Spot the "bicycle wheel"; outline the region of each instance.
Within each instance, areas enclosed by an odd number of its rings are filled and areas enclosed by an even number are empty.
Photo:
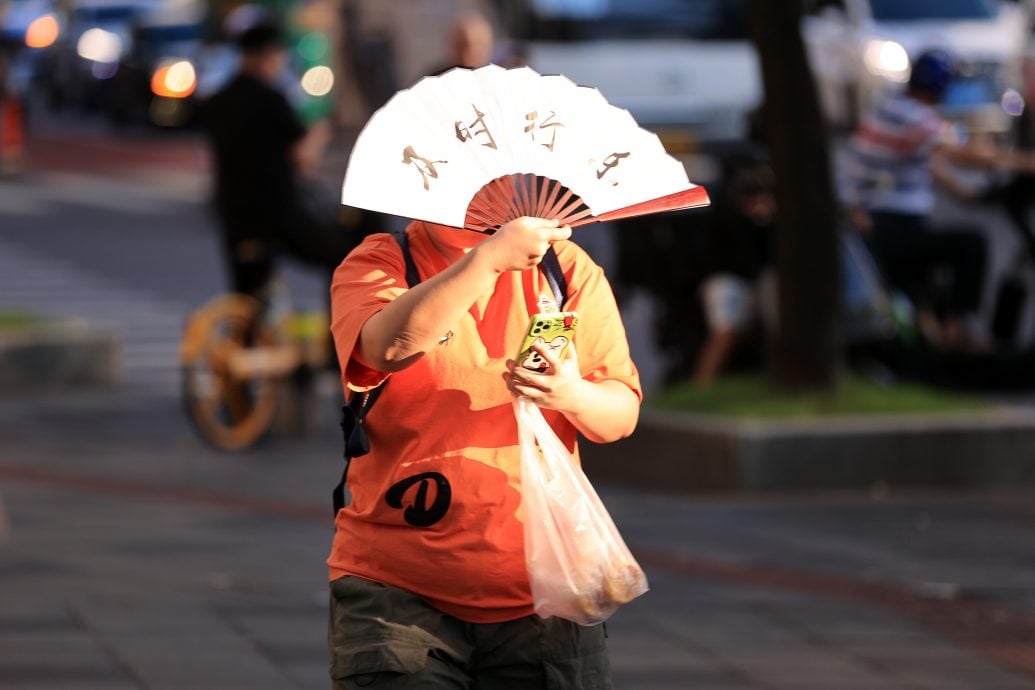
[[[188,419],[201,438],[216,448],[224,450],[241,450],[253,446],[269,432],[277,412],[278,378],[260,375],[242,377],[231,369],[231,359],[250,347],[275,345],[277,339],[273,330],[260,320],[262,308],[258,300],[242,294],[229,294],[214,299],[192,315],[186,326],[181,351],[183,401]]]

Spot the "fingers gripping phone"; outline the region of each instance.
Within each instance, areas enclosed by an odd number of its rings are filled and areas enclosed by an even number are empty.
[[[526,334],[516,359],[517,365],[542,374],[549,368],[549,363],[532,347],[537,344],[548,350],[560,361],[572,340],[579,320],[578,312],[556,312],[552,313],[537,313],[531,317]]]

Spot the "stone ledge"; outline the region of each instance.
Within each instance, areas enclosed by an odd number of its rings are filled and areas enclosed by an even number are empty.
[[[1022,484],[1035,485],[1035,410],[997,408],[978,412],[932,415],[836,417],[815,420],[747,421],[644,410],[636,433],[628,439],[605,445],[580,443],[584,465],[592,480],[656,489],[691,492],[865,487],[873,485],[963,487],[998,486]]]
[[[79,321],[58,321],[22,330],[0,331],[0,391],[20,391],[69,387],[108,386],[116,384],[120,377],[120,341],[116,334],[89,325]]]

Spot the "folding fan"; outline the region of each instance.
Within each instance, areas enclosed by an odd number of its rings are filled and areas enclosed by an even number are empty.
[[[597,89],[579,86],[560,75],[540,75],[528,67],[509,69],[491,65],[473,70],[457,68],[437,77],[428,77],[400,92],[373,115],[357,139],[348,164],[342,195],[343,204],[449,226],[488,231],[523,215],[557,219],[574,227],[587,223],[705,205],[709,202],[704,188],[691,184],[681,163],[667,154],[657,136],[639,127],[628,111],[609,105]]]

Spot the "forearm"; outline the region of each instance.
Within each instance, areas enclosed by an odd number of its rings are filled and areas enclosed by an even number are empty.
[[[581,380],[572,397],[572,404],[561,410],[564,415],[585,438],[596,443],[607,443],[627,437],[634,431],[638,420],[639,408],[639,399],[633,391],[620,381],[610,380],[595,382]]]
[[[1003,151],[985,146],[965,146],[961,147],[944,147],[938,150],[935,155],[940,155],[949,162],[967,167],[984,168],[996,168],[1004,163]]]
[[[989,145],[976,144],[959,147],[943,147],[937,152],[950,162],[965,167],[977,168],[1028,174],[1035,172],[1035,157],[1029,152]]]
[[[446,332],[455,326],[479,296],[492,289],[500,273],[479,257],[479,251],[473,250],[439,274],[407,291],[369,319],[362,328],[357,346],[364,364],[377,370],[387,372],[398,371],[407,367],[436,345]]]
[[[553,242],[567,239],[571,233],[570,227],[559,227],[555,221],[524,217],[508,222],[490,237],[476,245],[446,269],[404,293],[367,321],[361,331],[357,348],[364,364],[379,371],[392,372],[404,369],[437,344],[442,337],[458,323],[478,297],[491,290],[502,273],[532,269],[538,264]]]
[[[292,158],[297,170],[301,171],[303,175],[317,175],[320,162],[333,135],[329,121],[324,120],[313,125],[302,138],[294,146],[292,150]]]

